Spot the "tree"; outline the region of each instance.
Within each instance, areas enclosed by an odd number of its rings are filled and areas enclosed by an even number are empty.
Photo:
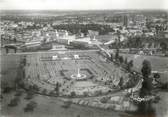
[[[115,55],[115,59],[118,60],[119,54],[119,49],[117,47]]]
[[[121,64],[124,62],[123,56],[119,56],[119,60]]]
[[[56,84],[55,91],[56,91],[56,95],[59,95],[59,91],[60,85],[58,81]]]
[[[120,41],[121,43],[120,38],[121,33],[118,29],[116,33],[117,35],[117,45],[120,49],[120,43],[121,45]]]
[[[124,62],[126,65],[128,62],[127,57],[125,57]]]
[[[111,54],[111,61],[113,61],[113,54]]]
[[[135,39],[134,43],[134,45],[137,49],[138,48],[142,47],[142,40],[140,36],[133,37],[135,38],[134,41]]]
[[[70,95],[71,97],[75,97],[76,95],[76,94],[73,90]]]
[[[140,92],[140,97],[145,97],[143,96],[150,95],[151,94],[152,86],[153,88],[152,84],[152,80],[153,79],[149,78],[149,76],[151,73],[151,64],[148,60],[144,60],[142,64],[142,68],[141,71],[143,76],[144,82],[143,80],[142,86]]]
[[[128,64],[129,64],[132,69],[133,66],[133,60],[130,60]]]
[[[127,65],[127,69],[130,73],[132,66],[133,68],[133,60],[130,60]]]
[[[154,73],[153,77],[156,79],[159,79],[160,78],[160,74],[158,73]]]
[[[122,90],[124,82],[124,81],[123,77],[121,77],[118,85],[119,85]]]
[[[83,92],[83,94],[86,98],[88,96],[88,92]]]
[[[2,86],[3,92],[3,93],[7,93],[11,92],[12,88],[10,87],[8,83],[4,82],[3,81],[1,88]]]
[[[162,53],[165,53],[167,48],[167,44],[164,42],[163,42],[159,44],[161,45],[160,46],[162,50]]]
[[[151,73],[151,64],[148,60],[144,60],[142,64],[142,69],[141,70],[143,77],[144,78],[148,78]]]
[[[41,92],[44,94],[48,93],[47,92],[47,90],[45,89]]]
[[[100,99],[100,102],[103,103],[108,103],[106,102],[110,99],[108,97],[104,97]]]
[[[146,96],[151,95],[151,91],[153,86],[152,85],[152,80],[149,76],[151,73],[151,64],[148,60],[144,60],[142,64],[142,68],[141,70],[143,77],[144,81],[142,82],[142,86],[140,90],[140,94],[139,94],[141,98],[144,98]],[[138,111],[144,114],[148,113],[148,114],[152,112],[153,114],[153,109],[151,105],[151,101],[147,101],[149,102],[140,102],[138,105]]]

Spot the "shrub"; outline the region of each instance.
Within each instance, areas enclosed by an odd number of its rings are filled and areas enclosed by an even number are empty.
[[[25,87],[25,84],[21,79],[18,83],[19,86],[23,88]]]
[[[18,105],[18,102],[21,100],[17,97],[16,97],[12,99],[8,105],[9,106],[13,107]]]
[[[98,96],[102,94],[102,91],[100,90],[96,91],[95,92],[95,96]]]
[[[55,92],[54,94],[54,91],[50,91],[49,95],[54,96]]]
[[[29,100],[33,98],[34,93],[32,91],[28,91],[26,96],[27,97],[23,98]]]
[[[112,91],[113,90],[108,90],[108,93],[111,93]]]
[[[30,92],[31,91],[33,90],[33,85],[29,85],[28,87]]]
[[[76,95],[76,94],[73,90],[70,95],[71,97],[75,97]]]
[[[65,101],[63,105],[61,106],[64,108],[69,108],[71,106],[72,102],[70,101]]]
[[[88,96],[88,92],[83,92],[83,94],[86,98]]]
[[[107,103],[108,99],[108,97],[104,97],[100,99],[100,102],[103,103]]]
[[[17,90],[19,91],[16,91],[15,96],[21,96],[23,92],[21,90]]]
[[[157,95],[153,101],[154,103],[158,103],[159,102],[161,98],[158,96]]]
[[[12,89],[13,88],[6,86],[8,87],[4,87],[3,89],[3,93],[10,93]]]
[[[38,91],[39,91],[39,88],[35,83],[32,87],[33,90]]]
[[[42,94],[46,94],[47,92],[47,90],[45,88],[42,92]]]
[[[161,89],[163,89],[166,90],[164,89],[168,90],[168,82],[163,84],[162,83]]]
[[[24,109],[25,112],[33,111],[34,109],[37,105],[37,103],[33,101],[29,102],[31,103],[28,103]]]

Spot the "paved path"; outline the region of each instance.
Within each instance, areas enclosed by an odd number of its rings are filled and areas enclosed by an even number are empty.
[[[55,53],[59,52],[57,53],[62,52],[85,52],[83,53],[88,52],[96,52],[100,50],[53,50],[51,51],[47,51],[33,52],[25,52],[13,53],[3,54],[6,55],[26,55],[39,54],[51,53]],[[3,55],[2,53],[1,55]]]

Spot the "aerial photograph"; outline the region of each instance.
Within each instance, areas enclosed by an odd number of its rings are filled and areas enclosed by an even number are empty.
[[[168,117],[168,0],[0,0],[0,85],[0,117]]]

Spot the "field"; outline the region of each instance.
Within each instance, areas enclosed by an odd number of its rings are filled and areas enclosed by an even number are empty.
[[[0,58],[0,67],[1,65],[0,69],[0,73],[1,77],[0,75],[1,84],[6,84],[6,83],[10,86],[11,86],[15,85],[13,83],[15,79],[17,76],[17,69],[19,65],[20,61],[20,56],[10,55],[1,55]]]
[[[54,97],[45,96],[41,95],[35,95],[35,96],[32,100],[36,102],[37,102],[37,108],[35,108],[33,112],[29,112],[25,113],[24,110],[23,110],[27,103],[29,103],[29,100],[25,100],[24,98],[26,95],[27,94],[23,94],[20,98],[20,104],[15,107],[11,107],[7,106],[7,105],[14,96],[14,93],[10,93],[12,94],[7,94],[3,95],[6,97],[3,100],[3,105],[1,106],[2,110],[1,111],[1,115],[9,117],[78,117],[80,114],[80,117],[118,117],[125,117],[121,115],[123,114],[118,112],[94,108],[82,106],[74,104],[73,104],[68,108],[67,109],[62,107],[63,104],[64,106],[64,103],[58,99]]]
[[[156,71],[160,72],[161,76],[161,81],[164,82],[168,82],[168,57],[151,56],[136,55],[132,54],[131,54],[120,54],[123,55],[123,56],[128,58],[128,62],[129,60],[133,60],[134,62],[134,69],[140,72],[140,71],[142,67],[142,63],[144,59],[145,61],[145,59],[150,61],[151,62],[152,70],[152,71]]]

